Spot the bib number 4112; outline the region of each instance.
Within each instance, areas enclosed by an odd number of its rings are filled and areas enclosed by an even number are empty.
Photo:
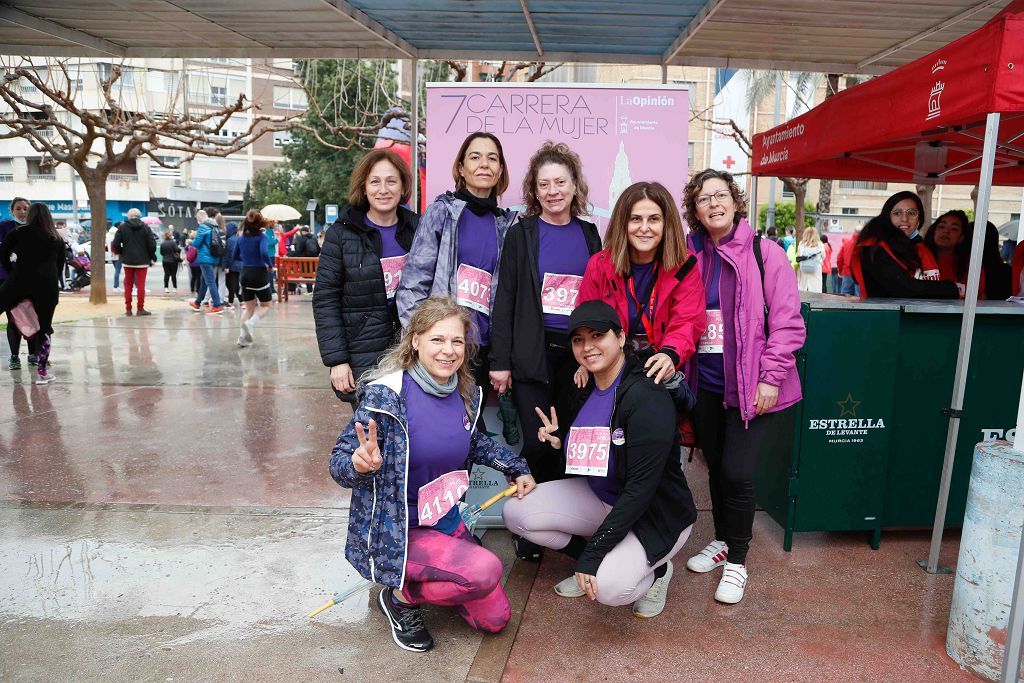
[[[443,475],[420,487],[417,499],[417,507],[420,526],[433,526],[454,508],[468,489],[469,483],[468,471],[464,470],[457,470]]]

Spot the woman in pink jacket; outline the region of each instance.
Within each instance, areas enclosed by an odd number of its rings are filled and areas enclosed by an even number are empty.
[[[791,407],[802,398],[794,354],[802,347],[806,335],[794,271],[781,247],[769,240],[756,238],[746,219],[747,205],[731,174],[711,169],[695,174],[684,190],[684,209],[692,231],[689,240],[704,285],[708,326],[685,373],[698,399],[693,413],[695,434],[708,465],[715,536],[710,544],[686,563],[690,570],[703,573],[725,565],[714,599],[731,605],[742,600],[747,579],[746,556],[752,533],[755,504],[753,481],[759,452],[767,444],[783,447],[792,440],[794,417]]]

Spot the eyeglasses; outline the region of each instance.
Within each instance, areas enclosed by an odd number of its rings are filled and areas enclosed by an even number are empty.
[[[699,207],[704,207],[710,204],[712,197],[716,200],[717,203],[722,204],[726,202],[727,200],[732,198],[731,192],[727,190],[723,190],[710,195],[701,195],[696,198],[695,204]]]
[[[895,209],[891,211],[890,216],[895,218],[899,218],[904,216],[911,219],[919,217],[919,211],[916,209],[908,209],[904,210],[900,209]]]

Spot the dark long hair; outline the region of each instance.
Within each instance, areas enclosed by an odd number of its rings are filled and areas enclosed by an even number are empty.
[[[857,240],[857,245],[861,245],[866,241],[873,238],[887,245],[895,257],[901,262],[912,272],[921,267],[921,262],[915,244],[898,228],[892,222],[890,213],[898,202],[911,198],[916,204],[920,217],[924,217],[924,209],[922,201],[916,193],[908,191],[901,191],[890,196],[883,205],[879,215],[869,220],[862,230]]]
[[[30,206],[25,227],[41,229],[53,242],[61,242],[64,240],[57,231],[51,214],[47,205],[42,203],[34,203]]]
[[[971,248],[972,230],[967,214],[961,210],[950,210],[937,217],[928,229],[924,237],[924,243],[938,259],[938,248],[935,242],[935,230],[938,223],[949,215],[960,220],[963,239],[954,248],[954,252],[956,264],[956,277],[961,278],[967,277]]]

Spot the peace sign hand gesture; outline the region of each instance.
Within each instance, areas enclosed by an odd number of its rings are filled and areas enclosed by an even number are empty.
[[[538,431],[538,440],[543,443],[546,442],[557,450],[561,448],[561,439],[553,435],[559,429],[555,407],[550,407],[550,417],[546,415],[539,407],[535,407],[536,414],[540,417],[542,424]]]
[[[356,435],[360,445],[353,453],[352,458],[353,465],[357,472],[364,474],[377,471],[383,463],[377,439],[377,424],[372,418],[368,424],[369,434],[365,433],[361,423],[356,422],[355,427]]]

